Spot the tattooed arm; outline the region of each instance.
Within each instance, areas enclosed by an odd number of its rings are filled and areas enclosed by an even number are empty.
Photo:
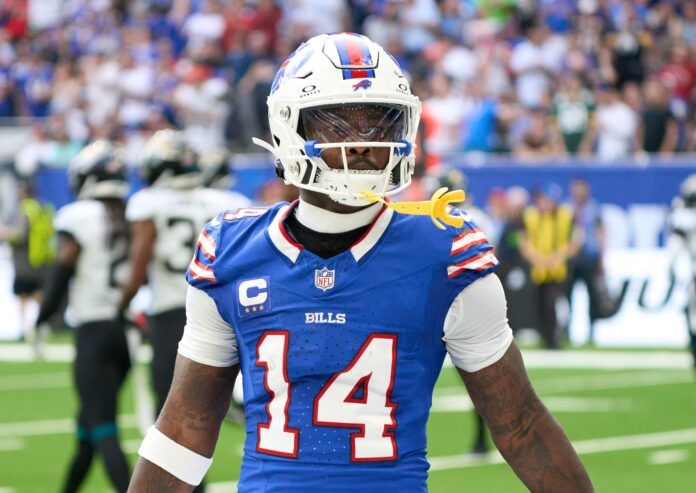
[[[238,364],[228,367],[216,367],[197,363],[178,354],[172,385],[163,409],[155,425],[159,431],[179,444],[200,455],[210,458],[214,451],[222,421],[229,407],[232,390],[239,368]],[[195,487],[178,479],[166,471],[143,458],[138,459],[128,491],[135,493],[176,493],[191,492]]]
[[[589,493],[594,491],[591,481],[565,433],[537,396],[527,376],[519,349],[514,341],[503,357],[494,364],[473,373],[458,369],[475,406],[490,428],[493,440],[503,456],[526,486],[534,493],[546,492]]]

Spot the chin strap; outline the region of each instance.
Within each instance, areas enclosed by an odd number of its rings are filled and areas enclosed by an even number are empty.
[[[371,191],[365,191],[361,192],[365,199],[374,202],[379,202],[399,213],[414,215],[426,215],[430,216],[434,224],[440,229],[446,229],[442,223],[458,228],[462,227],[465,218],[450,214],[447,207],[451,203],[455,203],[462,202],[465,197],[464,191],[460,190],[447,191],[446,186],[437,190],[429,201],[405,202],[388,202]]]

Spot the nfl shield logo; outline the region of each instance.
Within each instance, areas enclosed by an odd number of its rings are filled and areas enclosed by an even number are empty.
[[[319,269],[315,270],[315,287],[325,291],[334,287],[335,275],[335,270],[330,270],[325,267],[323,269]]]

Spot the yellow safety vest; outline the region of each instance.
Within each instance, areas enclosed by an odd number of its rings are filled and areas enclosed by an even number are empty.
[[[52,263],[55,257],[55,232],[52,224],[54,212],[53,207],[49,205],[43,205],[34,199],[28,198],[20,201],[20,209],[27,218],[29,228],[27,242],[27,250],[29,264],[34,268],[38,268]]]
[[[543,256],[550,257],[553,253],[566,251],[572,234],[573,222],[573,212],[568,206],[558,206],[554,212],[542,214],[536,207],[531,207],[525,210],[523,218],[527,237],[533,249]],[[531,273],[532,281],[538,284],[550,282],[560,282],[565,280],[567,275],[567,262],[552,267],[532,266]]]

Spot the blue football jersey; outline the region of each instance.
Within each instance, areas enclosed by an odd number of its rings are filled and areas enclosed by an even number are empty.
[[[442,338],[445,317],[455,297],[473,281],[490,273],[498,265],[489,243],[464,212],[465,222],[463,228],[436,229],[428,217],[397,214],[384,207],[362,238],[347,251],[326,260],[302,248],[284,229],[283,220],[297,204],[282,203],[268,209],[244,209],[220,214],[203,229],[187,277],[190,284],[210,294],[222,318],[232,326],[238,342],[246,415],[246,436],[241,476],[237,489],[241,492],[342,492],[346,491],[426,492],[426,426],[434,387],[446,353]]]

